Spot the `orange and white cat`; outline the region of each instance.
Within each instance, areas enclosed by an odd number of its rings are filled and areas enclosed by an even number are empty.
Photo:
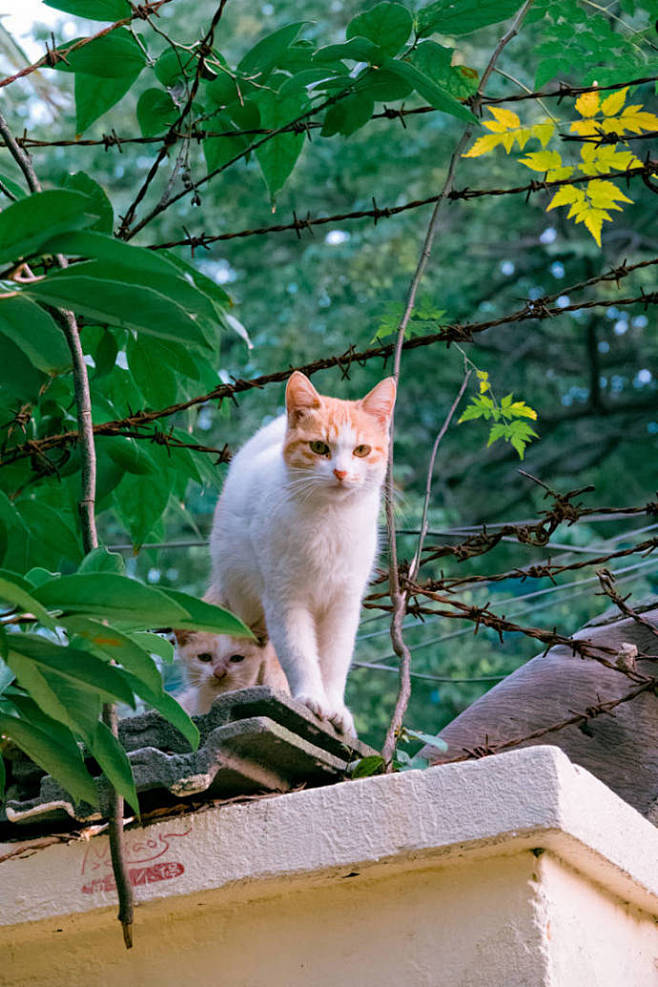
[[[176,698],[189,714],[202,714],[208,712],[214,700],[219,694],[256,685],[266,685],[285,693],[289,692],[288,685],[271,643],[202,632],[175,630],[178,657],[184,665],[187,690]]]
[[[215,515],[210,544],[213,569],[211,593],[251,627],[263,620],[294,697],[344,733],[354,733],[353,719],[344,702],[345,683],[352,657],[362,597],[374,564],[377,547],[377,523],[389,443],[389,428],[396,392],[394,378],[384,379],[360,401],[347,401],[320,395],[307,377],[296,371],[289,379],[286,391],[286,413],[257,432],[233,459]]]

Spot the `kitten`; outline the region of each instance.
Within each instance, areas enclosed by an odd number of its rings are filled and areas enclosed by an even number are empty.
[[[390,422],[396,391],[394,378],[385,379],[360,401],[346,401],[320,395],[305,375],[295,371],[286,388],[286,414],[259,430],[234,457],[216,510],[210,544],[213,567],[211,592],[251,626],[263,619],[294,696],[343,733],[354,733],[353,719],[343,700],[359,617],[361,600],[373,566],[377,547],[377,522],[388,451]]]
[[[208,713],[214,699],[221,693],[257,685],[268,685],[275,689],[288,693],[288,685],[271,643],[202,632],[175,630],[178,657],[184,662],[187,690],[177,697],[184,709],[191,714]]]

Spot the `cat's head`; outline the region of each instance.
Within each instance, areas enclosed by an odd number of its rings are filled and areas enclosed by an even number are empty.
[[[389,441],[389,427],[395,401],[396,385],[392,377],[381,380],[362,400],[350,401],[320,395],[306,376],[297,371],[290,376],[286,390],[287,430],[284,445],[284,459],[292,474],[290,483],[298,486],[301,497],[320,491],[341,497],[381,485],[385,474]]]
[[[174,630],[177,644],[177,654],[184,665],[187,683],[194,688],[206,688],[221,693],[260,684],[268,643],[264,638],[257,641],[247,639],[196,631]]]

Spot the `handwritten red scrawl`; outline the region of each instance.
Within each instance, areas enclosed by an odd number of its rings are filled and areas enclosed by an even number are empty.
[[[132,834],[128,834],[126,849],[127,863],[141,865],[128,869],[130,883],[134,886],[141,886],[180,877],[185,871],[184,865],[178,861],[160,860],[156,863],[148,863],[163,857],[171,848],[172,840],[188,836],[192,828],[182,832],[161,834],[143,837],[135,832],[135,839],[129,839]],[[111,860],[108,840],[99,840],[91,843],[86,851],[81,870],[82,874],[90,876],[91,880],[81,886],[82,893],[89,894],[111,891],[115,889],[115,881],[111,871]]]

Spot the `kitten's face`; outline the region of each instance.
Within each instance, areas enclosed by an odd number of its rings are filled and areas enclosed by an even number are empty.
[[[258,684],[264,659],[264,646],[244,638],[235,638],[225,635],[216,635],[204,632],[192,632],[176,630],[177,652],[185,667],[187,680],[190,686],[197,688],[207,688],[218,693],[231,691]]]
[[[331,496],[344,497],[362,490],[380,486],[385,475],[389,440],[389,425],[395,399],[395,383],[392,377],[383,380],[361,401],[346,401],[320,395],[303,373],[295,372],[289,380],[286,392],[288,427],[284,444],[284,459],[291,472],[291,483],[303,499],[317,491],[323,491]]]

